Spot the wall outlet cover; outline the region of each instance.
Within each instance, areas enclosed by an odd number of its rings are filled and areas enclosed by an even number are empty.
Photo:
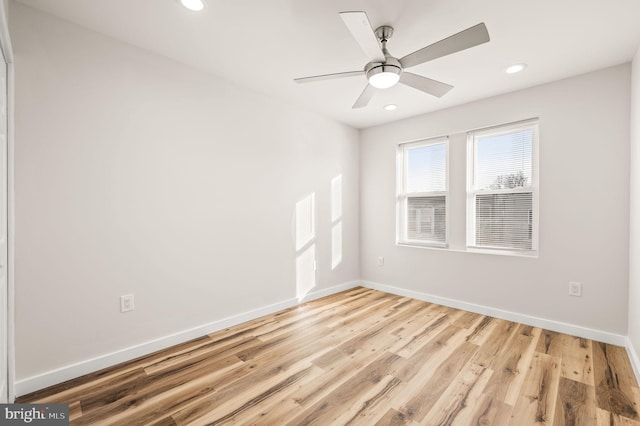
[[[581,296],[581,283],[579,282],[569,282],[569,295],[574,296]]]
[[[132,294],[127,294],[129,295],[124,295],[120,296],[120,310],[122,313],[127,312],[133,311],[134,309],[134,295]]]

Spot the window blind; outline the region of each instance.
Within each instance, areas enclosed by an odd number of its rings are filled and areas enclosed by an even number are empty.
[[[426,196],[424,197],[408,197],[407,201],[408,205],[407,210],[407,238],[410,240],[415,240],[432,241],[444,243],[446,240],[446,196]]]
[[[532,192],[522,193],[482,194],[476,194],[475,198],[476,222],[476,246],[530,250],[532,249]]]

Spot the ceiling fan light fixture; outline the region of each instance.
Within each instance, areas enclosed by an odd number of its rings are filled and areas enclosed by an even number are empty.
[[[385,89],[394,86],[400,79],[401,68],[394,65],[381,64],[373,67],[367,71],[367,77],[370,85],[379,89]]]
[[[386,46],[393,33],[393,28],[389,26],[381,26],[374,31],[365,11],[346,11],[339,14],[347,28],[366,55],[372,60],[365,65],[363,71],[351,71],[313,76],[293,79],[298,83],[316,81],[364,74],[369,82],[351,108],[356,109],[366,107],[378,89],[392,88],[395,84],[400,83],[433,96],[440,98],[452,89],[451,85],[403,70],[491,41],[485,23],[480,23],[413,52],[398,59],[391,55]]]
[[[180,4],[186,8],[192,11],[200,11],[204,9],[205,5],[206,5],[205,0],[179,0]]]

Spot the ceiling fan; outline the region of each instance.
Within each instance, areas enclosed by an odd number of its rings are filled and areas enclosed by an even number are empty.
[[[425,47],[398,59],[392,56],[387,49],[386,45],[393,34],[393,28],[389,26],[382,26],[373,31],[371,25],[365,12],[359,11],[340,12],[340,16],[351,33],[367,56],[371,61],[366,64],[363,70],[328,74],[294,79],[296,83],[304,83],[336,78],[366,75],[368,83],[364,90],[356,101],[352,108],[361,108],[366,106],[373,96],[376,88],[382,89],[391,87],[399,82],[434,96],[441,97],[454,87],[451,85],[435,80],[405,71],[404,69],[488,42],[490,38],[485,24],[481,23]]]

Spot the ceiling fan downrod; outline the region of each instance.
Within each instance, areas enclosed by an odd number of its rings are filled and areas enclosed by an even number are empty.
[[[370,84],[377,88],[388,88],[394,86],[399,80],[403,70],[399,61],[388,52],[386,44],[393,34],[393,28],[389,26],[381,26],[375,30],[375,36],[379,39],[385,58],[385,62],[379,62],[373,61],[366,64],[364,70],[367,78]]]

